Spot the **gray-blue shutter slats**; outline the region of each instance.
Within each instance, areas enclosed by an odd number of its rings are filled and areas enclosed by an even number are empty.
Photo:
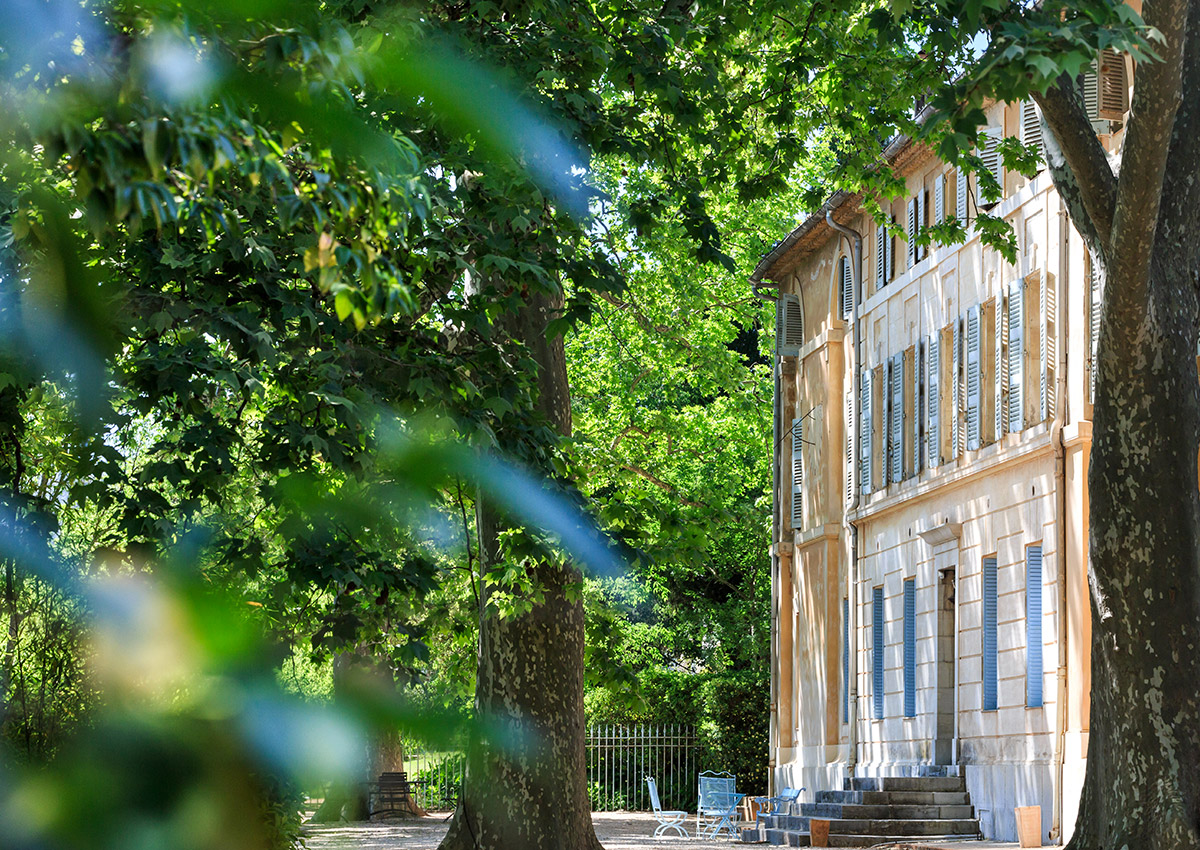
[[[962,368],[962,319],[955,319],[952,324],[951,378],[952,387],[951,432],[951,457],[957,457],[961,454],[963,441],[963,415]]]
[[[998,689],[997,644],[997,562],[995,557],[985,557],[982,564],[982,602],[983,606],[982,629],[982,646],[983,710],[996,710]]]
[[[916,403],[913,419],[913,473],[919,476],[925,464],[925,430],[927,397],[925,376],[926,370],[928,341],[922,340],[917,343],[915,349],[916,357],[913,365],[914,389]]]
[[[1026,388],[1024,343],[1025,335],[1025,299],[1023,281],[1013,281],[1008,288],[1008,361],[1006,367],[1008,379],[1008,410],[1007,417],[1010,432],[1020,432],[1024,426],[1025,386]]]
[[[886,227],[882,225],[877,225],[876,232],[876,290],[882,288],[887,283],[887,268],[889,264],[886,259],[887,249],[887,236]]]
[[[1039,707],[1043,705],[1043,674],[1042,605],[1042,569],[1043,565],[1042,546],[1039,544],[1026,547],[1026,605],[1027,707]]]
[[[978,305],[968,310],[965,346],[966,350],[966,381],[967,387],[966,446],[968,450],[978,450],[981,445],[981,419],[982,407],[981,340],[980,336],[981,312]]]
[[[907,211],[907,230],[906,237],[907,259],[908,268],[912,268],[918,260],[917,240],[919,225],[918,216],[919,212],[917,196],[908,200]]]
[[[873,645],[872,670],[873,703],[875,719],[882,719],[884,715],[884,602],[883,586],[873,588],[873,633],[872,637]]]
[[[1039,348],[1040,366],[1040,413],[1042,421],[1052,418],[1056,404],[1055,394],[1057,361],[1056,356],[1056,291],[1055,282],[1043,275],[1040,280],[1040,320],[1039,324],[1040,342]]]
[[[842,698],[842,723],[849,722],[849,664],[850,650],[849,641],[850,637],[849,624],[849,600],[844,597],[842,606],[843,622],[843,644],[842,665],[843,675]]]
[[[956,169],[956,217],[959,222],[965,229],[969,224],[968,206],[969,190],[968,173],[961,168]]]
[[[839,285],[841,318],[845,321],[850,321],[853,317],[853,284],[850,261],[848,257],[843,256],[840,261],[839,276]]]
[[[994,347],[994,402],[993,406],[994,418],[994,433],[999,440],[1007,431],[1008,415],[1008,333],[1009,323],[1007,306],[1010,302],[1006,294],[1012,287],[1000,287],[994,317],[995,342]]]
[[[916,713],[916,693],[915,670],[916,659],[915,644],[916,637],[915,620],[916,616],[915,601],[915,580],[909,579],[904,582],[904,664],[903,668],[904,682],[904,713],[906,717],[914,717]]]
[[[792,480],[791,525],[794,530],[800,530],[803,526],[803,418],[793,419],[791,432],[792,436]]]
[[[790,294],[781,294],[777,302],[777,346],[780,356],[797,356],[803,341],[803,330],[802,307],[799,296]]]
[[[893,483],[902,481],[903,471],[903,424],[904,402],[904,365],[903,354],[897,354],[889,360],[890,384],[890,417],[889,438],[890,460],[890,479]]]
[[[860,431],[860,487],[862,495],[869,495],[871,491],[872,470],[871,466],[872,448],[872,428],[873,416],[871,406],[871,371],[865,368],[860,375],[861,389],[860,422],[858,423]]]
[[[936,332],[930,338],[927,349],[927,367],[928,373],[926,393],[927,397],[928,423],[927,429],[928,441],[927,461],[930,467],[937,467],[940,462],[940,398],[939,383],[940,373],[939,346],[939,336]]]
[[[894,235],[896,228],[896,220],[893,214],[890,219],[890,224],[886,231],[884,255],[885,263],[885,282],[891,282],[895,278],[894,269],[895,254]]]

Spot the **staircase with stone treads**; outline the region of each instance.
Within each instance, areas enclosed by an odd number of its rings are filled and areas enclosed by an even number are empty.
[[[970,801],[963,776],[914,776],[845,779],[843,790],[818,792],[814,803],[792,804],[791,811],[761,816],[758,824],[742,831],[742,841],[789,846],[810,846],[810,819],[824,819],[830,822],[828,847],[867,847],[884,843],[908,842],[917,843],[932,839],[971,839],[980,837],[979,824]]]

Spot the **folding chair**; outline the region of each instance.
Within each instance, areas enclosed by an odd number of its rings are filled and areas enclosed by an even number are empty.
[[[687,816],[687,812],[666,810],[662,808],[655,779],[651,776],[646,779],[653,809],[653,814],[659,825],[654,833],[654,837],[658,837],[668,829],[675,829],[683,837],[688,838],[688,834],[682,824]]]
[[[701,837],[710,838],[714,837],[723,829],[728,830],[730,837],[734,837],[736,828],[738,804],[744,796],[736,792],[736,777],[730,773],[705,771],[700,774],[697,813],[697,829]]]

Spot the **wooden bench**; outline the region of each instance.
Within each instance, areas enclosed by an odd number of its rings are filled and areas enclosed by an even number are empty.
[[[413,814],[416,808],[411,793],[413,784],[409,781],[407,772],[384,772],[379,775],[378,780],[374,783],[370,815],[393,813]]]

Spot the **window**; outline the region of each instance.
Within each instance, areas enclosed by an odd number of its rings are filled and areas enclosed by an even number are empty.
[[[1003,133],[1001,127],[988,127],[980,130],[978,153],[983,162],[984,170],[994,178],[996,185],[992,186],[981,180],[978,188],[984,205],[990,205],[1002,199],[1004,194],[1003,171],[1003,160],[1000,152],[999,143]]]
[[[777,320],[776,324],[777,344],[777,350],[780,356],[798,356],[800,348],[803,342],[803,330],[802,307],[800,299],[797,295],[781,294],[777,302]]]
[[[907,209],[908,223],[906,240],[908,263],[910,268],[925,258],[928,253],[927,246],[918,243],[918,236],[928,227],[927,194],[926,190],[922,187],[913,198],[908,201]]]
[[[901,481],[903,476],[904,432],[905,389],[904,384],[904,354],[897,354],[888,360],[889,412],[888,442],[890,481],[894,483]]]
[[[1027,707],[1039,707],[1043,706],[1042,609],[1042,547],[1040,543],[1026,547],[1026,687]]]
[[[927,451],[926,458],[929,467],[936,467],[940,464],[941,446],[940,428],[941,400],[939,389],[941,365],[939,360],[940,348],[940,334],[935,334],[927,339],[925,364],[926,368]]]
[[[863,495],[869,495],[872,491],[872,458],[873,454],[872,437],[873,412],[872,407],[873,394],[872,389],[872,370],[863,370],[860,376],[860,390],[861,394],[860,409],[860,474],[859,478],[860,490]]]
[[[904,660],[903,668],[904,686],[904,713],[906,717],[916,717],[916,693],[915,670],[916,659],[915,646],[916,635],[915,622],[915,580],[911,578],[904,581],[904,640],[903,644]]]
[[[884,595],[882,586],[878,586],[873,589],[873,630],[872,675],[874,719],[884,719]]]
[[[981,447],[982,379],[980,318],[980,308],[976,305],[968,311],[966,322],[965,358],[966,363],[966,450],[977,450]]]
[[[997,710],[998,675],[997,660],[997,563],[995,555],[983,558],[982,567],[982,683],[983,697],[982,710]]]
[[[840,318],[844,321],[850,321],[853,316],[853,286],[850,259],[844,256],[839,259],[837,270],[839,293],[838,299],[840,314]]]
[[[850,652],[849,641],[850,637],[849,624],[849,602],[848,598],[843,598],[842,612],[843,616],[843,627],[842,640],[843,644],[842,667],[843,686],[842,691],[842,723],[849,723],[849,660]]]
[[[871,487],[872,491],[878,490],[886,486],[888,479],[887,454],[887,431],[888,425],[886,403],[888,395],[887,376],[883,363],[872,369],[871,389],[872,395],[871,404],[872,420],[869,424],[872,430],[871,443],[872,447],[871,464],[872,476]]]
[[[794,530],[800,530],[803,526],[803,418],[792,419],[792,479],[791,512],[791,525]]]

